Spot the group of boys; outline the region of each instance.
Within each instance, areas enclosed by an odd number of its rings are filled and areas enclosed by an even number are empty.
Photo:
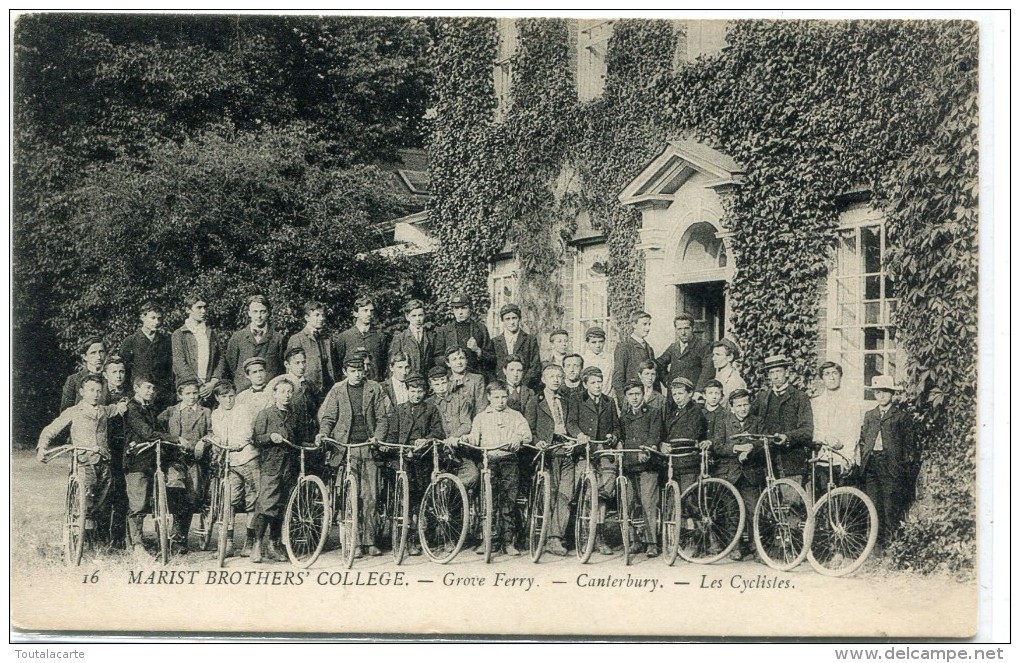
[[[425,303],[412,299],[402,309],[409,326],[389,340],[373,325],[374,305],[367,297],[355,301],[353,326],[334,336],[326,330],[326,305],[312,301],[304,306],[305,326],[286,340],[270,326],[271,304],[260,294],[247,300],[248,325],[232,334],[222,353],[214,331],[205,323],[208,301],[197,295],[186,299],[187,319],[170,337],[159,329],[163,312],[152,302],[140,307],[141,327],[110,356],[102,338],[89,338],[81,346],[82,369],[68,378],[63,391],[62,414],[39,436],[39,458],[67,426],[85,475],[88,536],[144,555],[142,527],[156,470],[166,471],[174,553],[187,553],[189,524],[206,497],[210,461],[229,452],[234,511],[251,513],[242,550],[253,562],[285,560],[280,544],[283,510],[297,474],[297,444],[330,449],[312,471],[336,474],[343,459],[354,465],[363,498],[357,555],[381,555],[376,506],[384,475],[396,467],[396,452],[378,442],[424,448],[432,439],[446,469],[457,474],[472,494],[477,488],[481,454],[487,454],[493,484],[496,537],[507,555],[517,555],[514,507],[529,485],[534,450],[566,439],[604,449],[629,449],[619,456],[645,516],[634,547],[652,557],[659,554],[655,527],[663,465],[648,449],[671,452],[675,444],[694,445],[715,455],[713,473],[734,483],[751,510],[763,483],[761,450],[734,438],[739,432],[777,435],[776,474],[803,481],[814,439],[840,443],[843,456],[832,456],[845,476],[856,475],[878,507],[883,540],[894,530],[909,500],[908,477],[917,459],[909,417],[890,404],[897,387],[885,376],[876,376],[872,386],[879,406],[854,421],[839,366],[828,361],[819,371],[826,390],[814,401],[790,383],[790,360],[779,354],[765,360],[769,386],[753,396],[739,374],[739,349],[727,339],[708,345],[695,338],[693,318],[680,314],[674,321],[676,339],[658,358],[646,340],[652,316],[640,310],[630,316],[631,334],[609,355],[603,328],[586,329],[584,352],[571,352],[568,331],[555,329],[548,337],[552,352],[542,359],[538,339],[521,328],[521,308],[511,303],[500,308],[501,333],[494,336],[472,316],[471,300],[461,294],[451,299],[452,321],[434,330],[425,324]],[[551,451],[552,505],[547,551],[567,555],[569,512],[586,467],[577,447],[559,446]],[[611,456],[598,459],[600,517],[613,499],[617,468]],[[419,453],[409,470],[413,514],[429,480],[431,461]],[[701,464],[691,459],[678,467],[683,487],[696,480]],[[595,544],[601,554],[613,553],[599,525]],[[156,468],[154,444],[165,440],[164,468]],[[344,456],[324,442],[324,437],[354,446]],[[747,553],[746,535],[734,558]],[[411,555],[421,553],[417,542],[411,541]]]

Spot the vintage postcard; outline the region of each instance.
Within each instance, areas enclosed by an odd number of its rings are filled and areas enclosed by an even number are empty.
[[[249,634],[322,637],[663,638],[968,639],[979,631],[977,470],[986,438],[978,435],[979,233],[990,220],[979,216],[981,24],[969,18],[774,20],[755,17],[413,16],[42,13],[13,17],[11,622],[12,634]]]

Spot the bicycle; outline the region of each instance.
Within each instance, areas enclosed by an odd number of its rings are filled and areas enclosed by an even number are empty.
[[[229,456],[231,451],[236,451],[241,448],[220,444],[211,438],[205,437],[205,442],[219,449],[223,450],[222,459],[214,462],[215,470],[217,474],[209,484],[210,496],[210,504],[205,507],[200,515],[202,530],[202,549],[207,550],[212,537],[212,530],[216,523],[220,525],[217,540],[217,555],[218,563],[221,568],[225,565],[227,542],[234,516],[230,483],[230,473]]]
[[[391,541],[391,553],[395,562],[400,565],[406,554],[407,540],[411,523],[410,508],[410,486],[408,474],[404,462],[417,447],[413,445],[379,442],[379,446],[398,449],[398,466],[391,489],[386,490],[386,498],[381,501],[383,505],[383,516],[386,520],[391,521],[390,531]]]
[[[537,451],[533,463],[537,463],[537,467],[532,476],[526,510],[526,515],[528,546],[530,557],[533,562],[537,563],[543,554],[548,532],[548,522],[550,518],[552,497],[551,482],[551,473],[546,467],[546,456],[550,452],[568,445],[562,443],[542,447],[525,444],[521,446]]]
[[[842,576],[853,572],[862,566],[875,547],[879,527],[877,510],[868,496],[857,488],[847,486],[836,487],[833,475],[832,453],[850,462],[839,450],[843,446],[815,442],[816,452],[809,461],[811,465],[811,481],[809,485],[809,497],[813,506],[815,528],[808,554],[808,561],[817,573],[830,576]],[[815,502],[816,471],[819,465],[825,465],[829,473],[824,494]]]
[[[299,472],[297,481],[289,496],[282,526],[282,543],[292,564],[301,568],[308,568],[317,560],[325,545],[329,529],[331,508],[325,485],[320,477],[306,472],[306,452],[321,450],[319,446],[295,444],[284,438],[283,443],[299,452]]]
[[[600,521],[599,506],[598,478],[592,462],[592,446],[610,443],[614,440],[611,435],[607,435],[607,439],[602,441],[596,440],[590,440],[586,443],[581,443],[574,438],[567,437],[563,438],[577,446],[584,446],[585,468],[579,483],[575,513],[575,546],[577,555],[581,563],[587,563],[592,555],[595,544],[597,528]]]
[[[359,547],[358,538],[361,500],[359,494],[360,476],[350,460],[350,453],[353,449],[367,447],[376,443],[372,440],[355,444],[342,442],[323,436],[323,441],[333,446],[346,455],[342,476],[339,470],[331,483],[329,494],[338,519],[343,563],[348,569],[352,568]],[[325,531],[322,537],[324,542],[326,535]],[[335,506],[339,501],[339,507]]]
[[[637,449],[610,449],[597,452],[591,455],[595,458],[612,456],[616,462],[617,475],[615,479],[617,508],[616,515],[620,526],[623,545],[625,565],[629,565],[633,554],[631,542],[631,528],[645,524],[648,514],[643,514],[641,518],[635,518],[631,517],[632,495],[633,487],[629,479],[624,473],[623,456],[630,453],[648,453],[643,447]]]
[[[154,447],[156,455],[154,477],[152,488],[152,513],[154,521],[158,548],[157,559],[164,565],[169,563],[170,553],[169,533],[172,523],[168,502],[166,474],[163,468],[162,447],[168,446],[180,449],[186,449],[182,445],[164,440],[157,440],[149,442],[137,444],[128,453],[138,455]]]
[[[480,452],[482,456],[482,465],[479,478],[479,492],[475,509],[475,516],[476,522],[480,522],[482,535],[483,554],[485,563],[490,563],[492,555],[492,543],[494,518],[493,509],[492,481],[491,476],[492,472],[489,468],[489,454],[496,451],[510,451],[509,445],[501,445],[497,447],[485,448],[463,445],[467,448]]]
[[[431,446],[433,468],[429,484],[425,490],[419,510],[418,526],[419,540],[423,551],[431,561],[441,564],[445,564],[452,560],[461,550],[466,539],[469,526],[470,513],[467,490],[460,478],[451,473],[442,471],[440,460],[441,451],[440,440],[431,439],[426,442]]]
[[[765,458],[766,486],[756,503],[753,519],[753,529],[756,548],[763,561],[772,568],[782,571],[790,570],[800,564],[808,555],[814,527],[813,511],[803,488],[791,479],[775,477],[770,448],[778,442],[780,436],[743,433],[734,435],[732,439],[761,443]]]
[[[86,535],[86,508],[83,482],[79,474],[78,452],[95,453],[95,450],[69,445],[64,445],[47,451],[41,461],[47,463],[65,453],[72,452],[65,501],[64,524],[62,534],[62,541],[65,557],[65,563],[70,565],[79,566],[82,560]]]
[[[724,558],[739,542],[746,518],[745,506],[738,490],[727,480],[708,476],[710,450],[695,447],[696,441],[688,439],[673,439],[670,444],[685,443],[689,446],[672,447],[672,453],[662,453],[650,448],[645,449],[667,458],[667,481],[662,490],[661,518],[663,543],[663,554],[668,565],[672,565],[678,555],[685,561],[702,564],[709,564]],[[700,470],[696,482],[682,489],[674,477],[674,461],[695,455],[700,456]]]

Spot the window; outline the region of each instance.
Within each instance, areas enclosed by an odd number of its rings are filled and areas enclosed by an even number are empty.
[[[897,303],[892,283],[886,272],[886,236],[884,223],[870,218],[857,226],[841,229],[834,270],[830,278],[830,293],[829,314],[833,319],[829,340],[829,351],[844,368],[844,378],[850,385],[868,386],[875,375],[889,375],[899,382],[900,372],[895,328],[892,322]],[[871,400],[874,394],[865,389],[864,398]]]
[[[518,266],[516,260],[500,260],[493,264],[489,277],[489,290],[491,303],[488,315],[488,325],[492,336],[501,333],[501,328],[499,314],[501,307],[510,303],[521,304],[517,301],[518,289],[518,277],[517,270]]]
[[[513,66],[513,60],[517,49],[518,35],[515,18],[500,18],[497,23],[498,41],[497,51],[493,74],[494,87],[497,100],[497,119],[501,120],[511,105],[512,99],[511,94]]]
[[[577,56],[577,82],[578,96],[581,101],[585,101],[597,98],[601,95],[604,87],[607,67],[606,62],[606,56],[609,40],[612,34],[614,21],[610,20],[578,20]]]
[[[606,351],[611,352],[611,347],[614,337],[612,333],[608,297],[608,277],[606,271],[608,259],[608,248],[604,245],[581,249],[576,252],[574,275],[574,297],[576,313],[572,337],[575,341],[575,348],[583,348],[585,331],[592,326],[598,326],[607,332],[607,346]]]

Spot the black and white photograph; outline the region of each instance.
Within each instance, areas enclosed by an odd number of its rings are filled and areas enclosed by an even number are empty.
[[[495,11],[454,13],[23,12],[11,14],[10,613],[12,640],[42,635],[230,637],[570,639],[974,641],[982,600],[990,462],[1008,463],[1008,431],[989,436],[990,390],[992,329],[983,322],[993,221],[986,208],[983,53],[998,16],[790,17],[565,12],[533,15]]]

